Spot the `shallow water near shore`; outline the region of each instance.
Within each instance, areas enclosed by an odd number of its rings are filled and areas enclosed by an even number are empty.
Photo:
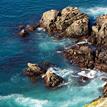
[[[95,18],[99,15],[107,13],[107,1],[105,0],[99,1],[101,0],[76,0],[56,0],[58,1],[52,0],[17,0],[1,0],[0,3],[0,107],[83,107],[84,104],[88,103],[94,99],[101,95],[101,89],[102,85],[104,82],[99,79],[99,77],[94,79],[88,83],[83,85],[80,85],[72,74],[69,78],[68,76],[68,78],[70,82],[66,85],[65,86],[55,90],[51,90],[46,88],[41,80],[36,83],[31,83],[27,78],[22,75],[22,72],[28,62],[36,63],[40,63],[43,61],[48,61],[58,65],[59,68],[65,69],[65,71],[71,73],[78,72],[78,69],[68,63],[68,61],[63,58],[58,52],[57,54],[57,50],[65,47],[69,45],[70,44],[74,44],[75,40],[74,39],[70,40],[69,39],[57,40],[46,33],[42,31],[36,31],[28,36],[29,37],[23,38],[20,37],[16,34],[17,30],[17,26],[20,24],[30,24],[38,22],[39,19],[42,13],[47,10],[52,9],[61,9],[67,6],[76,6],[80,8],[80,10],[86,13],[90,16],[91,23],[94,23]]]

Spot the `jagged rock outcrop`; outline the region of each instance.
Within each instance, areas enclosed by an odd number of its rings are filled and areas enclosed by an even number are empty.
[[[65,81],[64,80],[64,79],[51,71],[49,68],[46,73],[43,75],[42,76],[42,77],[44,80],[46,86],[50,88],[54,88],[58,86]]]
[[[40,27],[41,27],[45,28],[48,32],[56,36],[63,37],[73,37],[77,38],[88,34],[88,16],[86,14],[82,13],[81,13],[79,9],[75,7],[67,7],[65,8],[60,11],[54,10],[50,10],[46,12],[44,12],[41,18],[40,23]]]
[[[96,25],[92,26],[92,36],[89,37],[89,41],[96,45],[97,46],[103,47],[107,47],[107,15],[103,15],[98,17],[97,17],[96,21]]]
[[[44,12],[41,19],[40,20],[40,27],[42,27],[48,31],[49,32],[51,32],[52,31],[54,27],[53,28],[51,27],[55,25],[51,25],[54,24],[56,18],[58,14],[58,11],[56,10],[50,10],[45,12]]]
[[[95,68],[96,68],[102,71],[107,72],[107,49],[101,48],[96,50],[95,63]]]
[[[26,37],[24,36],[28,35],[28,33],[25,29],[21,29],[18,34],[22,37]]]
[[[70,47],[72,48],[66,49],[64,50],[63,53],[66,59],[67,58],[69,60],[71,60],[69,61],[77,64],[82,68],[94,68],[94,51],[92,50],[93,49],[88,46],[89,45],[84,45],[80,44],[82,45],[77,45]]]
[[[106,48],[96,47],[93,46],[88,44],[77,44],[73,46],[71,46],[71,47],[64,50],[63,53],[66,59],[67,59],[72,63],[78,64],[80,68],[88,68],[92,69],[95,68],[101,71],[107,72],[107,52]]]

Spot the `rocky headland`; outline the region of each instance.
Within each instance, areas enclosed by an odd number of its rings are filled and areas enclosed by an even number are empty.
[[[82,70],[82,68],[97,69],[104,72],[107,72],[107,15],[103,15],[99,16],[96,18],[96,22],[90,29],[89,24],[89,18],[87,14],[83,13],[76,7],[67,7],[61,10],[51,10],[44,12],[38,24],[34,26],[29,25],[25,26],[20,26],[19,28],[20,30],[19,35],[24,36],[25,36],[30,32],[34,31],[35,29],[39,27],[43,29],[50,34],[50,35],[60,39],[65,38],[75,38],[79,41],[72,46],[66,47],[66,49],[63,49],[62,53],[65,58],[69,60],[72,65],[72,63],[77,64]],[[40,67],[39,65],[35,64],[28,63],[28,67],[24,73],[26,75],[32,79],[38,78],[42,78],[46,86],[49,87],[53,88],[58,86],[59,85],[64,82],[64,79],[51,71],[48,69],[45,70]],[[86,107],[107,107],[107,83],[104,87],[103,92],[103,96],[94,101],[90,104],[85,106]]]

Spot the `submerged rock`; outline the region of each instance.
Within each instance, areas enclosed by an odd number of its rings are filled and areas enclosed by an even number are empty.
[[[89,41],[90,41],[94,44],[98,46],[103,46],[107,47],[107,15],[104,15],[97,17],[96,21],[96,25],[92,26],[92,36],[90,36]]]
[[[50,88],[54,88],[58,86],[65,81],[64,80],[64,79],[53,72],[49,69],[47,71],[42,77],[44,80],[46,86]]]
[[[44,12],[41,18],[40,23],[40,27],[42,27],[46,29],[49,33],[62,37],[74,37],[79,38],[77,37],[83,36],[88,34],[88,16],[86,14],[82,13],[81,13],[79,9],[75,7],[67,7],[65,8],[60,11],[54,10],[50,10],[46,12]]]
[[[25,29],[26,29],[27,32],[32,32],[37,28],[33,25],[26,25]]]
[[[28,33],[25,29],[21,29],[21,32],[20,30],[18,34],[22,37],[24,37],[28,35]]]
[[[28,76],[32,81],[34,81],[39,77],[43,79],[46,86],[46,87],[51,88],[55,88],[59,85],[64,82],[64,79],[63,78],[59,76],[50,69],[48,69],[52,66],[50,65],[54,66],[50,63],[44,63],[42,67],[42,65],[40,66],[37,64],[28,63],[27,66],[29,67],[24,71],[24,75]],[[46,66],[44,69],[45,64]]]
[[[37,27],[38,29],[39,25],[40,24],[31,25],[27,24],[29,25],[20,25],[19,28],[19,33],[18,34],[23,37],[27,36],[29,33],[35,31]]]

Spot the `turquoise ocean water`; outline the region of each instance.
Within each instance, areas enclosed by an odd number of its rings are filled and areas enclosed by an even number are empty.
[[[69,65],[69,63],[61,56],[56,52],[57,50],[66,46],[70,44],[73,44],[74,40],[65,39],[58,41],[41,31],[37,31],[33,33],[29,36],[25,38],[21,38],[16,34],[17,30],[17,26],[20,24],[30,24],[38,22],[43,12],[50,9],[61,9],[67,6],[76,6],[80,8],[80,10],[86,13],[90,16],[91,23],[94,23],[96,16],[107,13],[107,0],[52,0],[0,0],[0,107],[83,107],[84,104],[88,103],[94,99],[101,95],[100,89],[102,85],[103,82],[97,78],[94,79],[89,83],[85,85],[80,85],[76,83],[76,81],[72,75],[68,78],[70,80],[70,84],[62,88],[60,88],[56,90],[50,90],[45,88],[43,83],[42,81],[36,82],[38,83],[33,84],[25,77],[22,75],[22,71],[25,67],[27,62],[38,63],[42,62],[43,61],[49,61],[55,64],[71,73],[76,71],[74,67]]]

